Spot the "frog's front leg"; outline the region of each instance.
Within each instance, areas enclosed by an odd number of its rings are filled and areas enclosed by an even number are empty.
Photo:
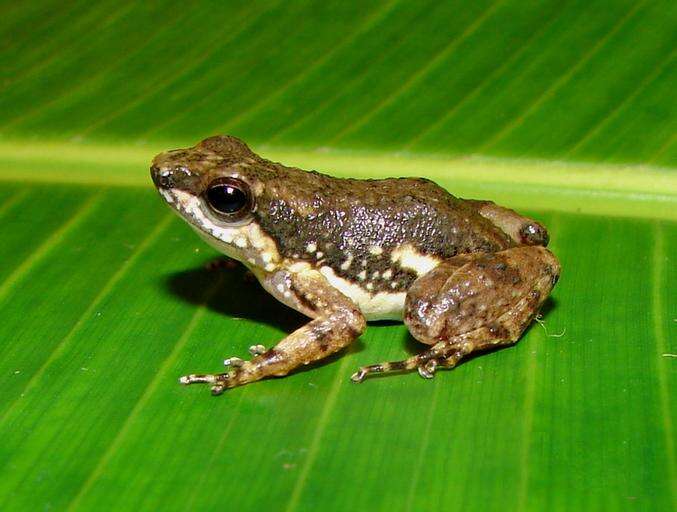
[[[226,389],[256,381],[269,376],[282,376],[299,367],[324,358],[348,345],[362,333],[366,326],[365,318],[353,302],[330,285],[319,272],[308,270],[303,272],[286,274],[284,283],[279,283],[286,294],[281,298],[286,302],[313,319],[309,323],[292,333],[272,348],[266,351],[261,345],[250,346],[250,353],[254,356],[249,362],[235,357],[225,360],[230,371],[218,374],[199,375],[195,374],[185,376],[180,379],[181,384],[207,383],[212,385],[212,394],[219,395]]]
[[[458,256],[445,261],[413,283],[407,295],[405,306],[405,321],[412,335],[418,340],[433,346],[420,354],[402,361],[383,363],[360,368],[351,378],[360,383],[368,374],[417,369],[422,377],[431,378],[438,367],[453,368],[461,359],[474,351],[516,342],[537,313],[559,277],[560,265],[552,253],[542,246],[520,246],[496,253]]]

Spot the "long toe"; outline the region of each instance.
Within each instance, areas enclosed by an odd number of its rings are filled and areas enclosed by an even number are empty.
[[[226,389],[226,386],[221,384],[217,384],[217,385],[212,386],[211,391],[212,395],[215,396],[221,395]]]
[[[367,370],[363,368],[361,368],[351,376],[351,381],[355,383],[360,383],[363,381],[367,374]]]
[[[213,383],[216,379],[214,375],[189,374],[189,375],[180,377],[179,382],[184,385],[187,385],[197,383]]]
[[[434,377],[437,366],[437,361],[433,360],[429,360],[425,364],[418,366],[418,372],[420,376],[426,379],[431,379]]]

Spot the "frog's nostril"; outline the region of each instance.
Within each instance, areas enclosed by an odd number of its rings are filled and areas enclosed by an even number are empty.
[[[165,189],[174,187],[172,176],[172,171],[166,169],[162,169],[154,165],[150,169],[152,179],[156,187]]]

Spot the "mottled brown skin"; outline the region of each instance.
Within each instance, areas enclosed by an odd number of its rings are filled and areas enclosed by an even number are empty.
[[[540,246],[522,246],[495,253],[458,256],[445,261],[415,282],[407,294],[404,320],[412,335],[418,340],[432,346],[428,351],[401,362],[379,364],[361,368],[353,377],[360,382],[368,373],[388,371],[418,369],[422,377],[431,378],[437,366],[452,367],[464,356],[474,351],[515,342],[537,314],[538,310],[559,277],[559,266],[551,252]]]
[[[398,312],[415,338],[432,347],[407,361],[362,367],[352,378],[359,382],[370,372],[417,369],[423,377],[431,377],[438,366],[452,367],[471,351],[516,341],[547,297],[559,276],[559,262],[546,248],[549,234],[541,224],[490,202],[458,199],[427,179],[415,178],[375,180],[340,179],[263,160],[235,137],[219,136],[204,140],[193,148],[162,153],[154,159],[151,169],[152,179],[167,201],[211,243],[248,265],[268,292],[313,320],[267,351],[252,348],[252,360],[227,359],[232,371],[213,375],[192,375],[182,379],[183,383],[210,382],[214,393],[269,376],[281,376],[301,365],[323,358],[349,344],[363,332],[367,317],[378,317],[381,307]],[[236,178],[251,196],[251,202],[233,217],[216,212],[206,197],[206,190],[221,180]],[[397,258],[404,248],[414,257],[409,263]]]

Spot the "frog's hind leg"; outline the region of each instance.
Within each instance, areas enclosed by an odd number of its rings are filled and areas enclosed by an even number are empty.
[[[415,339],[433,346],[420,354],[401,361],[381,363],[360,368],[352,377],[353,382],[361,382],[368,374],[417,370],[422,377],[432,378],[438,367],[453,368],[459,361],[472,352],[516,342],[537,313],[559,277],[560,267],[555,257],[545,248],[538,246],[522,246],[491,254],[461,256],[449,259],[416,281],[409,290],[405,306],[405,322]]]
[[[442,368],[450,369],[455,367],[464,357],[474,351],[514,343],[520,337],[521,333],[531,321],[537,310],[533,305],[537,300],[537,295],[524,299],[515,312],[510,312],[510,318],[499,319],[496,326],[480,329],[439,342],[421,353],[404,360],[380,363],[359,368],[350,378],[355,382],[361,382],[371,373],[386,373],[417,370],[421,377],[429,379],[433,378],[437,369]],[[504,328],[498,327],[503,323],[509,323],[517,327],[511,332]]]

